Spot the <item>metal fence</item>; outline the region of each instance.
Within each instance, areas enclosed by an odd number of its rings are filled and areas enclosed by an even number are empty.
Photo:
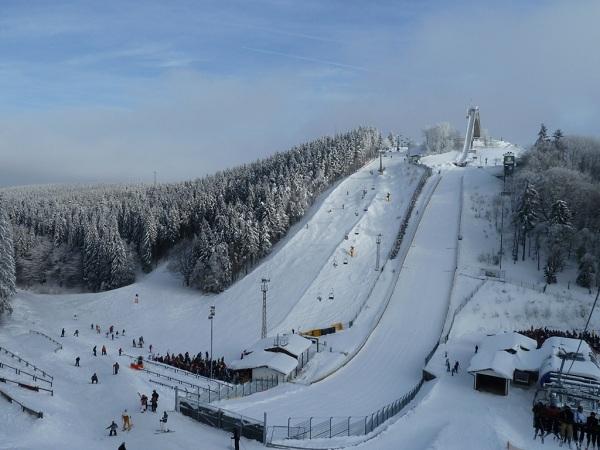
[[[22,368],[15,367],[0,361],[0,369],[5,368],[7,368],[14,371],[16,375],[24,375],[30,378],[35,382],[36,381],[40,381],[49,384],[50,387],[52,387],[53,382],[37,375],[35,373],[33,374],[21,369]]]
[[[265,379],[257,379],[242,384],[220,385],[217,388],[213,387],[210,389],[201,387],[197,387],[195,392],[188,389],[183,389],[183,393],[181,393],[181,397],[196,403],[211,403],[217,401],[242,397],[265,391],[279,385],[279,380],[277,376]]]
[[[328,418],[318,417],[301,418],[289,417],[286,426],[267,426],[267,443],[292,439],[297,440],[331,438],[345,436],[363,436],[369,434],[389,419],[396,415],[414,399],[424,383],[424,379],[422,379],[407,393],[395,401],[366,416],[326,417]]]
[[[43,418],[43,412],[39,411],[36,411],[26,406],[20,402],[13,398],[8,394],[1,390],[0,391],[0,396],[1,396],[11,403],[15,403],[21,407],[22,411],[27,413],[37,418]]]
[[[265,443],[265,433],[266,413],[263,422],[258,420],[248,417],[220,408],[211,405],[199,403],[194,399],[186,395],[181,397],[176,389],[176,410],[182,414],[192,418],[204,424],[230,432],[236,429],[240,432],[240,435],[250,439]]]
[[[19,363],[23,364],[27,367],[31,367],[34,372],[38,372],[44,377],[52,381],[53,381],[53,376],[49,375],[46,371],[43,370],[31,363],[20,357],[20,356],[5,348],[0,346],[0,351],[14,359],[16,359]]]
[[[34,330],[30,330],[30,334],[36,334],[45,338],[57,346],[58,347],[54,350],[56,351],[60,350],[63,348],[62,344],[46,334],[45,333]]]

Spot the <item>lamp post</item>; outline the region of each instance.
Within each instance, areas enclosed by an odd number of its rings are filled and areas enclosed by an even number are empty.
[[[268,284],[270,281],[270,279],[263,278],[261,281],[261,290],[263,294],[262,311],[262,322],[261,335],[261,339],[267,338],[267,307],[266,302],[267,298]]]
[[[214,378],[213,377],[213,320],[215,316],[215,307],[213,304],[210,308],[208,319],[210,320],[210,379]]]
[[[377,247],[376,258],[376,263],[375,270],[378,271],[379,271],[380,256],[380,252],[381,236],[383,235],[379,234],[378,233],[376,240]]]

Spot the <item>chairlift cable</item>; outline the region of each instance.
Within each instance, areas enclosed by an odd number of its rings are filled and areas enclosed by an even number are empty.
[[[583,341],[583,337],[587,331],[591,318],[599,297],[600,295],[600,286],[598,286],[597,294],[596,296],[590,312],[584,329],[582,334],[580,335],[582,336],[578,345],[576,352],[576,354],[578,354],[582,343]],[[575,361],[575,359],[573,358],[570,365],[568,371],[566,372],[567,376],[570,372],[572,368]]]

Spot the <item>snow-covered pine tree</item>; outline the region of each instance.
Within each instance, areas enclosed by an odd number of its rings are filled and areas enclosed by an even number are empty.
[[[16,291],[16,278],[14,254],[12,225],[10,223],[3,203],[3,199],[0,196],[0,315],[4,313],[13,311],[8,300]]]
[[[535,226],[538,220],[539,195],[533,185],[528,182],[520,202],[516,215],[519,224],[521,228],[523,249],[522,255],[522,259],[525,260],[525,252],[527,235]]]
[[[591,287],[594,280],[594,275],[596,271],[596,262],[594,257],[590,254],[586,253],[581,259],[579,263],[578,270],[578,274],[576,279],[576,283],[581,286],[589,289]]]
[[[535,142],[535,147],[543,151],[546,145],[549,141],[548,136],[548,132],[547,128],[544,123],[542,123],[539,130],[537,139]]]

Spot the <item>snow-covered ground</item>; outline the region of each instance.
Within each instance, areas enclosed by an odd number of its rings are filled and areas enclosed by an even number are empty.
[[[375,235],[382,233],[381,264],[385,262],[413,191],[423,171],[418,167],[406,165],[397,154],[384,158],[386,169],[383,175],[377,174],[378,160],[369,164],[325,194],[268,258],[253,271],[222,294],[206,296],[185,288],[162,266],[134,285],[100,294],[38,295],[22,291],[13,299],[14,313],[3,320],[0,343],[55,375],[55,397],[33,394],[18,388],[5,388],[29,406],[44,411],[44,419],[37,421],[26,417],[14,418],[15,409],[2,408],[0,435],[8,437],[0,439],[0,448],[19,445],[34,449],[56,447],[75,429],[80,430],[80,441],[73,440],[73,448],[106,448],[104,428],[114,419],[118,421],[122,408],[137,411],[139,391],[148,394],[156,387],[161,396],[161,408],[173,409],[173,392],[148,382],[148,376],[127,368],[130,358],[117,356],[118,347],[133,355],[147,351],[132,349],[131,340],[142,335],[160,354],[169,351],[197,353],[209,349],[208,306],[214,303],[218,312],[214,322],[214,354],[230,360],[259,338],[261,306],[260,278],[271,278],[269,289],[269,333],[323,325],[350,319],[361,309],[380,272],[375,271]],[[177,416],[174,420],[178,432],[169,436],[174,448],[190,448],[194,435],[203,440],[206,432],[216,448],[226,448],[229,440],[227,436]],[[161,435],[145,444],[149,432],[158,427],[158,417],[134,414],[135,429],[127,435],[127,442],[144,442],[146,448],[164,448],[160,443]],[[29,334],[30,329],[40,330],[63,342],[64,349],[56,352],[50,342],[41,337]],[[111,340],[103,334],[109,324],[119,330],[126,329],[126,336]],[[91,357],[92,346],[96,345],[99,353],[103,344],[107,346],[108,356]],[[112,375],[112,365],[117,359],[122,366],[119,375]],[[88,382],[95,371],[100,378],[100,386],[93,386]],[[101,336],[89,328],[92,323],[101,325],[103,329]],[[354,257],[346,255],[350,244],[357,250]],[[81,356],[81,368],[74,367],[75,356]],[[66,330],[66,338],[58,337],[63,326]],[[136,292],[140,297],[140,304],[132,302]],[[334,301],[328,299],[330,289],[334,289]],[[314,294],[322,294],[323,301],[319,303]],[[73,337],[74,329],[79,329],[80,337]]]
[[[464,169],[453,166],[456,154],[431,155],[422,159],[435,169],[416,205],[399,258],[385,261],[421,169],[403,164],[400,157],[387,158],[385,175],[377,175],[378,162],[371,163],[327,192],[263,263],[221,295],[206,296],[185,288],[162,266],[133,286],[101,294],[42,295],[20,292],[14,300],[15,314],[1,320],[0,346],[13,350],[53,375],[55,395],[31,392],[3,383],[1,388],[34,409],[44,410],[44,420],[32,419],[2,399],[0,410],[0,449],[115,448],[124,440],[131,449],[231,448],[230,436],[172,412],[169,426],[177,432],[157,436],[158,415],[138,412],[138,392],[149,394],[155,387],[160,394],[159,412],[173,409],[173,392],[150,383],[147,375],[128,368],[129,358],[116,356],[119,346],[132,356],[148,351],[131,348],[131,340],[141,335],[159,352],[207,351],[209,343],[208,306],[216,304],[214,353],[229,360],[258,339],[260,332],[260,278],[269,277],[269,334],[345,322],[360,311],[353,328],[324,338],[332,352],[319,353],[299,380],[249,397],[221,402],[224,407],[260,419],[266,410],[270,425],[283,425],[288,417],[366,415],[401,396],[419,381],[425,358],[444,329],[451,332],[427,366],[439,377],[427,383],[409,407],[370,436],[329,442],[306,441],[307,446],[355,446],[372,449],[504,449],[508,441],[523,449],[554,447],[551,441],[542,446],[532,440],[530,408],[534,390],[512,389],[508,398],[473,391],[472,377],[461,370],[454,378],[443,369],[444,355],[466,367],[481,333],[540,325],[580,329],[593,299],[587,291],[567,285],[567,275],[559,276],[559,284],[541,292],[541,275],[532,259],[514,264],[504,256],[505,282],[483,279],[481,269],[494,269],[490,258],[500,246],[492,203],[503,187],[495,162],[507,151],[521,151],[504,142],[492,148],[477,148],[479,158]],[[126,408],[133,413],[134,430],[109,439],[104,428]],[[92,323],[126,330],[126,336],[112,340],[89,329]],[[382,271],[374,271],[376,234],[382,233]],[[43,337],[29,333],[30,328],[43,331],[64,343],[62,351]],[[91,347],[107,345],[108,356],[91,356]],[[26,382],[28,377],[2,369],[0,375]],[[259,448],[260,443],[244,440],[242,449]],[[112,363],[121,363],[121,373],[112,376]],[[91,386],[89,379],[96,371],[101,384]],[[356,257],[347,256],[350,244],[356,247]],[[8,356],[0,354],[0,360],[15,365]],[[452,323],[454,309],[465,304]],[[81,367],[74,367],[75,356],[81,356]],[[141,303],[132,302],[135,293],[140,293]],[[66,338],[58,338],[62,326],[66,329]],[[167,375],[168,369],[155,369]]]

